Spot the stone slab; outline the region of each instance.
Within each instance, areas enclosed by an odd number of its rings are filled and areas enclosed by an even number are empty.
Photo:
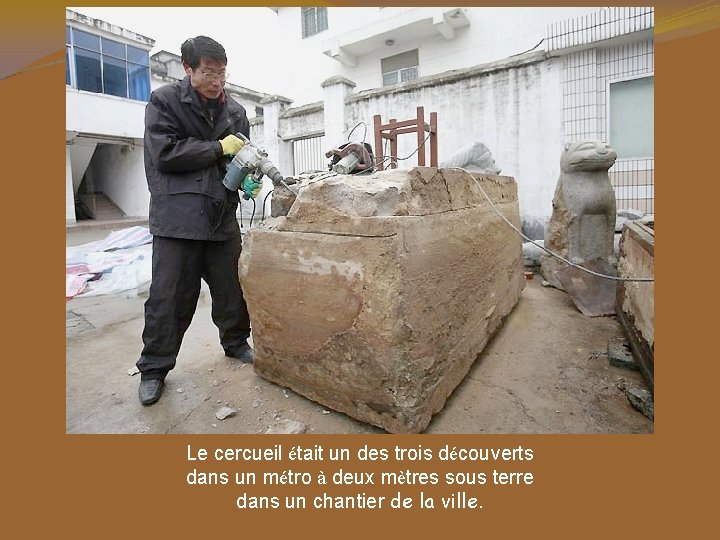
[[[617,282],[613,280],[604,278],[591,274],[572,266],[566,266],[558,271],[556,275],[562,286],[578,309],[586,316],[605,316],[615,314]],[[594,259],[583,264],[582,267],[599,274],[610,276],[616,276],[617,272],[610,264],[601,259]]]
[[[462,171],[420,167],[414,169],[383,171],[370,176],[338,176],[310,184],[301,191],[287,216],[270,227],[253,229],[246,237],[240,264],[240,276],[251,317],[256,357],[254,368],[259,375],[337,411],[396,433],[423,431],[467,373],[483,347],[515,305],[524,286],[520,237],[493,211],[477,185],[482,186],[500,210],[516,227],[520,224],[515,181],[511,178],[476,174],[474,179]]]
[[[654,282],[622,282],[618,285],[616,310],[619,320],[622,324],[634,355],[642,373],[649,385],[651,392],[654,392]],[[618,271],[622,277],[654,277],[654,225],[644,224],[638,221],[625,222],[621,243]]]
[[[639,371],[639,366],[635,361],[629,346],[624,339],[618,338],[609,340],[607,353],[609,362],[613,366],[635,371]]]

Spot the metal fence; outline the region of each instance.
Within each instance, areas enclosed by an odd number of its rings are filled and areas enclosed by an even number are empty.
[[[616,163],[609,171],[609,176],[616,193],[616,203],[618,209],[634,209],[650,214],[654,213],[654,159],[640,159],[636,160],[626,160]]]
[[[325,139],[324,135],[320,135],[298,139],[293,141],[293,156],[294,174],[298,175],[305,172],[318,171],[328,171],[328,158],[325,158]]]
[[[571,47],[582,46],[643,30],[652,30],[654,26],[654,7],[609,7],[581,17],[557,22],[549,26],[547,32],[547,47],[549,51],[559,50]]]
[[[654,43],[651,35],[633,42],[611,46],[598,46],[591,48],[597,41],[632,32],[652,30],[654,22],[654,8],[610,8],[587,16],[555,24],[548,28],[548,49],[552,51],[568,47],[581,47],[563,56],[562,90],[563,94],[563,129],[565,142],[590,139],[609,141],[609,89],[612,82],[652,76],[654,72]],[[609,172],[616,194],[618,208],[631,208],[648,213],[654,213],[654,155],[635,159],[619,159]]]

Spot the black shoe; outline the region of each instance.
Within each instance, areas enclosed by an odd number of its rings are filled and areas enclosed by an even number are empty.
[[[232,348],[225,349],[225,355],[229,357],[235,358],[239,360],[244,363],[253,363],[255,354],[253,350],[247,343],[243,343],[242,345]]]
[[[141,380],[139,387],[138,393],[140,401],[143,405],[148,406],[158,401],[161,397],[164,385],[164,381],[161,379],[148,379],[144,380]]]

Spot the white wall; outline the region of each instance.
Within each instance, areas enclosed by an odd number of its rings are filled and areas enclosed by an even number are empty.
[[[72,184],[73,192],[76,194],[95,149],[96,143],[76,138],[67,144],[72,180]]]
[[[130,100],[113,96],[80,91],[66,86],[66,130],[83,133],[100,134],[111,137],[140,138],[144,137],[144,120],[145,102]]]
[[[71,178],[74,195],[83,177],[87,173],[95,190],[104,192],[129,216],[148,216],[148,196],[143,167],[142,144],[144,133],[144,120],[145,102],[82,91],[66,87],[66,131],[78,133],[80,137],[72,137],[68,144],[66,169]],[[125,140],[138,142],[135,150],[126,155],[118,155],[116,159],[108,159],[109,152],[120,152],[121,145],[102,144],[103,140]],[[74,196],[66,201],[66,212],[69,216],[71,204],[74,217]]]
[[[98,145],[89,170],[92,175],[96,190],[105,193],[128,217],[147,216],[149,211],[149,194],[144,169],[142,140],[137,140],[135,146],[130,146],[111,144],[102,144]]]
[[[259,106],[261,107],[258,102],[252,101],[248,99],[238,97],[238,95],[230,92],[230,96],[244,108],[246,112],[248,119],[256,117],[256,107]]]
[[[168,71],[168,76],[178,79],[183,79],[186,75],[186,73],[182,63],[182,61],[176,61],[172,60],[166,63]]]
[[[324,113],[322,104],[318,107],[313,107],[312,112],[308,114],[297,114],[302,112],[302,108],[291,109],[286,115],[280,117],[280,122],[279,133],[282,138],[289,139],[315,132],[323,132],[324,128]]]
[[[559,162],[562,149],[562,110],[560,82],[562,64],[558,58],[541,62],[535,62],[515,68],[491,71],[444,85],[432,85],[401,92],[374,92],[365,97],[351,98],[347,129],[351,129],[358,122],[365,122],[368,127],[367,141],[374,147],[373,128],[373,116],[380,113],[384,124],[392,117],[400,121],[415,118],[417,106],[424,106],[426,123],[431,112],[438,112],[438,153],[440,162],[448,158],[457,150],[469,142],[482,141],[488,146],[503,174],[515,177],[518,185],[521,215],[550,217],[552,210],[552,199],[559,172]],[[398,157],[406,157],[418,147],[415,135],[407,134],[398,138]],[[406,167],[417,165],[417,155],[399,165]],[[359,127],[352,139],[360,140],[363,130]],[[426,147],[426,164],[429,164],[429,148]],[[459,108],[458,103],[467,104]]]
[[[159,78],[155,76],[151,76],[151,87],[150,85],[151,92],[157,89],[158,88],[170,83],[170,81]]]
[[[328,30],[301,40],[300,7],[281,7],[278,13],[279,21],[285,30],[284,34],[300,41],[287,54],[297,58],[298,70],[288,73],[288,80],[292,80],[297,88],[296,93],[306,98],[297,101],[296,106],[323,98],[319,85],[324,80],[335,75],[345,76],[357,84],[355,92],[382,86],[380,59],[412,49],[419,48],[419,75],[425,76],[499,60],[527,51],[536,45],[545,35],[547,24],[597,11],[591,7],[569,8],[510,7],[492,8],[475,7],[465,8],[470,25],[456,31],[456,37],[449,41],[438,35],[424,39],[413,38],[397,42],[391,47],[384,46],[358,58],[358,66],[348,67],[322,53],[322,42],[358,28],[371,26],[378,21],[401,14],[409,10],[425,10],[430,14],[438,8],[346,8],[340,7],[328,8]],[[543,50],[542,44],[537,50]]]
[[[69,146],[66,146],[66,223],[76,223],[76,217],[74,201],[75,201],[74,196],[70,150]]]
[[[264,121],[253,121],[250,125],[250,140],[256,145],[262,148],[264,145]]]

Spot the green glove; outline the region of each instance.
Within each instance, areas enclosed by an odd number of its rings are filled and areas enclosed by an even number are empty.
[[[236,135],[230,134],[223,139],[219,141],[221,145],[222,149],[224,155],[233,156],[244,146],[244,142],[238,137]]]
[[[255,178],[251,175],[247,175],[243,181],[241,188],[243,192],[243,197],[247,200],[251,198],[255,198],[261,189],[262,187],[262,179],[255,181]]]

